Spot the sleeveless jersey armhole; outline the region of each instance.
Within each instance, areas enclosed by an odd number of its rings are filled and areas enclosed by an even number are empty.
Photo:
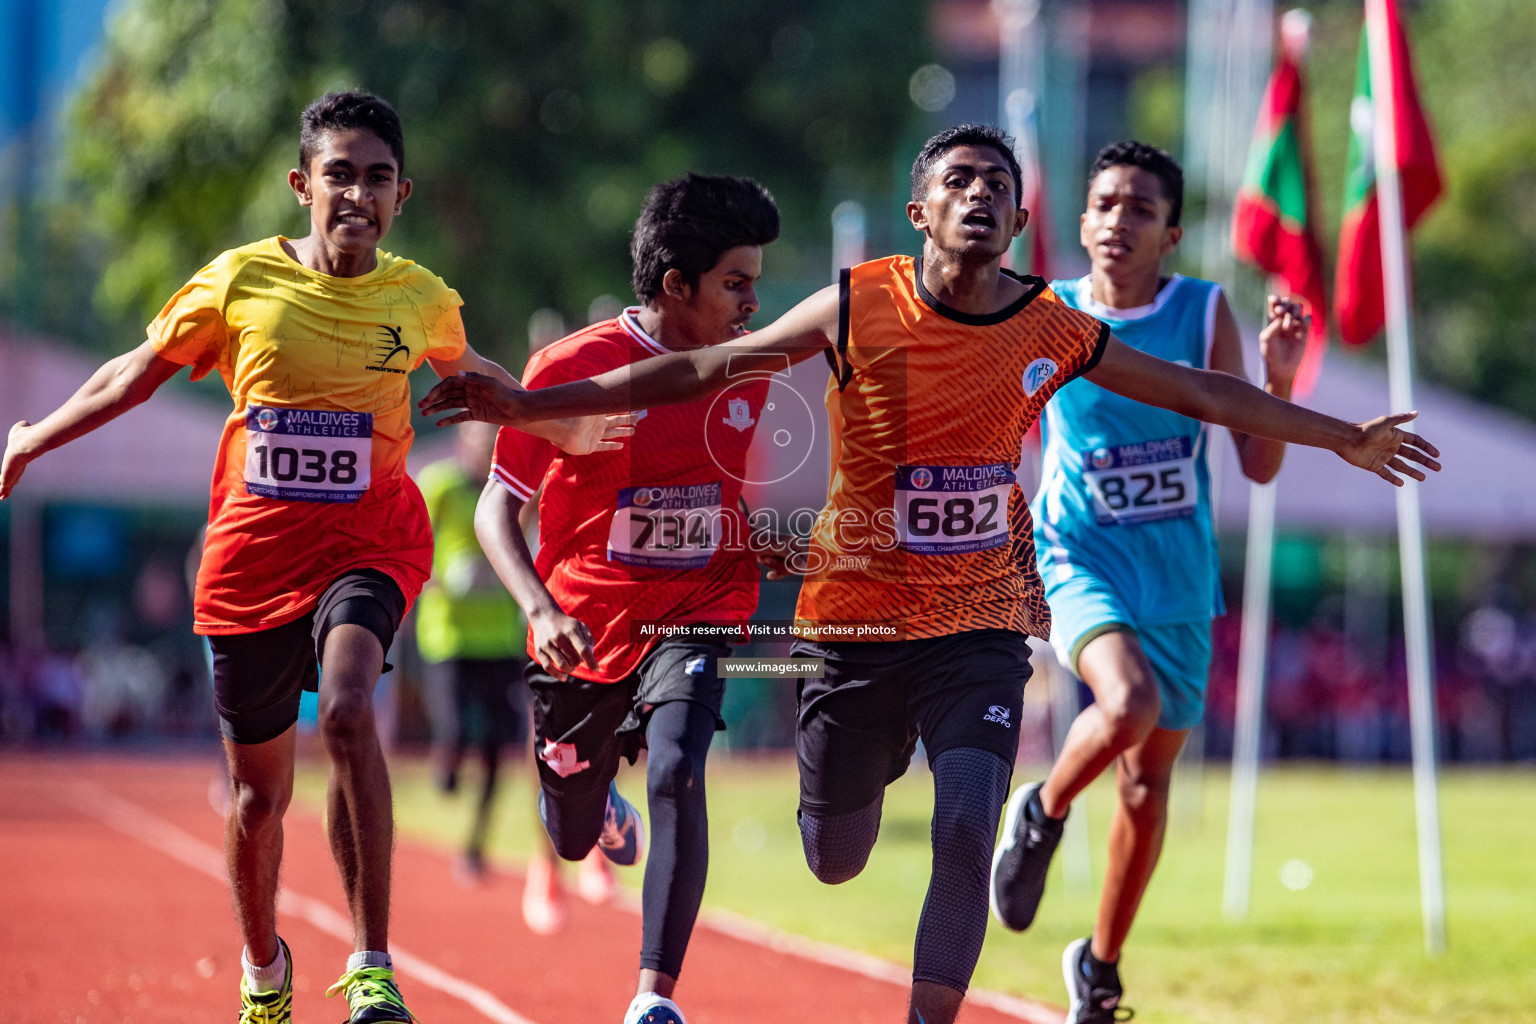
[[[1215,341],[1216,319],[1218,304],[1222,291],[1220,284],[1213,283],[1208,293],[1205,314],[1205,343],[1204,362],[1201,368],[1207,369],[1211,368],[1211,358]]]
[[[842,268],[839,272],[839,297],[838,334],[835,344],[835,349],[824,349],[823,352],[836,382],[839,392],[843,391],[851,379],[852,369],[847,357],[849,341],[851,279],[850,268]]]

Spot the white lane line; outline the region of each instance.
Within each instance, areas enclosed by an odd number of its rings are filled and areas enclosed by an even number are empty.
[[[718,933],[781,953],[903,987],[911,983],[910,969],[864,953],[780,931],[756,921],[721,909],[707,909],[700,914],[700,923]],[[227,880],[222,852],[159,818],[91,783],[77,783],[74,792],[77,805],[117,830],[139,840],[226,884]],[[443,971],[394,945],[391,956],[408,972],[430,986],[461,999],[498,1024],[535,1024],[498,1001],[491,993]],[[353,941],[349,919],[322,902],[284,890],[280,895],[279,911],[303,919],[320,930],[346,942]],[[1062,1012],[1032,1001],[996,991],[970,988],[966,1000],[1032,1024],[1061,1024]],[[639,899],[621,892],[610,905],[637,915],[642,911]]]
[[[227,884],[226,868],[222,851],[189,834],[170,823],[93,783],[75,782],[67,791],[76,807],[114,829],[164,853],[187,866]],[[497,1024],[536,1024],[531,1020],[508,1007],[489,991],[449,973],[392,943],[391,955],[397,966],[416,981],[457,998]],[[350,944],[353,936],[349,919],[325,903],[285,889],[279,896],[278,912],[301,919],[323,932]]]
[[[911,985],[911,969],[872,955],[781,931],[755,920],[717,907],[700,911],[699,924],[715,932],[784,955],[792,956],[905,988]],[[966,1003],[984,1006],[1029,1024],[1063,1024],[1064,1011],[1014,995],[972,987],[966,994]],[[642,910],[641,901],[629,893],[620,891],[609,904],[639,916]]]
[[[849,971],[870,978],[906,987],[911,984],[911,970],[880,958],[834,945],[779,931],[752,919],[719,909],[711,909],[701,912],[700,921],[713,931],[778,952]],[[1063,1012],[1026,999],[990,990],[971,988],[966,995],[966,1003],[985,1006],[998,1012],[1032,1024],[1062,1024]]]

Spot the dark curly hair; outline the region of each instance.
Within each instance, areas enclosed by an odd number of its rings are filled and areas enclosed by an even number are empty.
[[[780,218],[774,199],[763,186],[748,178],[689,174],[652,187],[636,224],[631,243],[633,289],[641,302],[648,304],[662,291],[662,282],[668,270],[677,269],[689,287],[696,287],[701,275],[713,268],[727,250],[744,245],[766,246],[779,236]]]
[[[1112,143],[1099,151],[1088,176],[1089,188],[1102,171],[1114,166],[1129,166],[1145,170],[1157,177],[1161,185],[1164,197],[1172,204],[1168,220],[1168,227],[1178,226],[1181,217],[1183,200],[1183,171],[1177,161],[1164,150],[1135,140]]]
[[[963,124],[946,129],[929,139],[922,148],[911,168],[912,201],[921,201],[926,194],[934,165],[950,150],[964,146],[995,149],[1004,157],[1013,177],[1016,203],[1022,201],[1022,172],[1014,151],[1014,140],[1001,129],[993,125]]]
[[[397,166],[397,173],[404,175],[404,155],[403,132],[399,116],[389,103],[374,95],[363,92],[331,92],[310,103],[302,112],[299,155],[301,171],[308,175],[310,161],[319,147],[321,136],[330,131],[349,129],[364,129],[372,132],[389,146]]]

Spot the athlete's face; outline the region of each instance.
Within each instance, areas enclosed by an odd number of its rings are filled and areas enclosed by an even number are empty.
[[[907,204],[912,225],[940,249],[987,260],[999,258],[1024,228],[1029,214],[1020,207],[1015,181],[1005,156],[990,147],[959,146],[946,152],[934,166],[924,200]]]
[[[365,129],[346,129],[324,132],[307,168],[290,172],[289,181],[301,204],[311,208],[311,235],[322,238],[332,250],[350,254],[371,253],[386,233],[411,191],[411,180],[402,178],[390,147],[376,134]]]
[[[1112,166],[1100,172],[1090,184],[1086,210],[1080,221],[1080,239],[1096,269],[1116,274],[1143,272],[1157,273],[1160,261],[1172,252],[1182,236],[1182,228],[1167,225],[1173,206],[1164,194],[1160,180],[1148,170],[1129,166]]]
[[[701,275],[696,287],[690,288],[677,270],[669,270],[663,280],[662,304],[670,325],[668,342],[674,347],[698,348],[722,343],[745,334],[751,317],[760,308],[754,286],[762,271],[762,248],[755,245],[744,245],[727,250],[710,270]]]

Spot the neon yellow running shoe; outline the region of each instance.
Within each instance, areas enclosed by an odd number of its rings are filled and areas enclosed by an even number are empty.
[[[293,967],[291,955],[285,942],[279,938],[280,946],[286,962],[286,967],[282,986],[275,992],[258,994],[250,991],[248,981],[242,969],[240,986],[241,1008],[238,1024],[290,1024],[291,1016]]]
[[[350,1009],[349,1024],[413,1024],[418,1020],[404,1005],[391,968],[359,967],[347,971],[326,993],[327,998],[344,991]]]

